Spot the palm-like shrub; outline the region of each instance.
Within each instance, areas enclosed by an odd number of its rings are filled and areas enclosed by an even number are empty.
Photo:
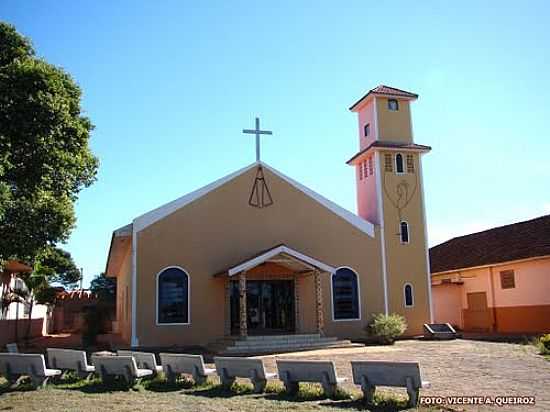
[[[394,343],[395,339],[403,334],[407,328],[407,324],[405,318],[398,314],[391,314],[387,315],[383,314],[376,314],[367,327],[368,334],[373,337],[382,344],[388,344],[390,345]]]

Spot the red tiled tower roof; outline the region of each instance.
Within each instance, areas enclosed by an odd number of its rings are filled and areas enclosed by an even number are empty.
[[[368,92],[362,97],[353,104],[349,109],[349,110],[353,111],[355,107],[361,103],[365,99],[371,95],[392,96],[390,97],[404,98],[414,100],[418,98],[417,94],[409,92],[396,88],[384,85],[379,85]]]

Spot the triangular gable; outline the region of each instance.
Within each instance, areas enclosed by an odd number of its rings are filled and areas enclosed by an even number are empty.
[[[275,169],[260,161],[252,164],[188,194],[136,218],[133,223],[133,229],[136,233],[142,230],[214,190],[243,174],[255,167],[261,166],[268,170],[300,191],[316,201],[360,230],[374,238],[374,225],[360,217],[336,204],[310,189],[283,174]]]
[[[278,255],[287,255],[303,263],[307,267],[313,270],[318,269],[325,272],[333,273],[337,270],[332,266],[297,251],[285,245],[279,245],[256,256],[227,269],[227,275],[230,277],[240,273],[254,268]]]

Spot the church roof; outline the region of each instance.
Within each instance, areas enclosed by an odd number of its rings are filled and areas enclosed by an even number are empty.
[[[419,96],[417,94],[409,92],[403,90],[388,86],[384,85],[380,85],[370,90],[362,97],[353,104],[348,110],[353,111],[357,106],[367,98],[372,95],[377,95],[390,97],[401,98],[412,100],[416,100]]]
[[[494,228],[480,232],[458,237],[431,248],[429,252],[430,257],[431,273],[437,273],[489,265],[517,260],[546,256],[550,256],[550,214],[534,219]]]
[[[364,149],[355,154],[355,155],[346,162],[348,164],[354,164],[355,160],[365,153],[374,148],[389,149],[395,150],[410,151],[416,151],[427,152],[431,150],[430,146],[423,145],[412,143],[405,143],[389,141],[383,141],[377,140]]]
[[[260,161],[239,170],[203,187],[138,217],[134,219],[132,228],[133,232],[138,232],[200,198],[219,187],[256,167],[260,166],[277,176],[322,205],[363,232],[374,238],[374,225],[368,221],[340,206],[268,165]],[[130,226],[126,226],[116,231],[122,234],[118,235],[115,231],[115,236],[123,236],[122,232],[126,234]]]

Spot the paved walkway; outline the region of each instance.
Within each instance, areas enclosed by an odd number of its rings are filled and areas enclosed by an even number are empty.
[[[534,347],[530,345],[463,340],[445,341],[410,341],[399,341],[392,347],[372,347],[310,351],[279,355],[264,356],[267,370],[275,370],[275,358],[331,359],[336,361],[338,374],[351,378],[350,360],[362,359],[369,360],[414,360],[419,362],[423,379],[428,380],[433,384],[431,389],[421,391],[421,395],[436,396],[536,396],[536,407],[471,407],[466,410],[489,410],[510,411],[514,410],[533,411],[550,411],[550,362],[537,355]],[[349,388],[355,387],[347,383]]]

